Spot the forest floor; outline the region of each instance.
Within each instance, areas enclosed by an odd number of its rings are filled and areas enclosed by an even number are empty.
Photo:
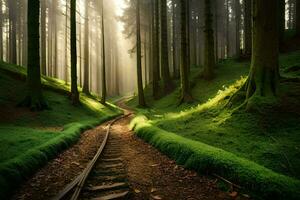
[[[159,199],[173,200],[190,199],[188,200],[205,199],[249,199],[244,195],[240,195],[234,191],[228,193],[219,189],[217,179],[210,178],[204,175],[199,175],[193,171],[187,170],[177,164],[172,160],[162,154],[156,149],[137,137],[128,127],[132,118],[124,118],[116,123],[112,129],[112,134],[117,134],[122,142],[120,143],[121,147],[121,157],[126,167],[126,172],[127,180],[131,190],[130,199],[138,200]],[[14,195],[13,199],[35,200],[44,199],[49,199],[57,194],[65,185],[73,180],[82,170],[86,165],[89,159],[93,157],[104,136],[107,123],[104,123],[96,128],[86,131],[82,136],[78,143],[64,152],[55,159],[47,164],[44,168],[40,170]]]
[[[168,152],[168,146],[163,146],[163,139],[158,136],[154,136],[150,139],[151,135],[158,130],[154,127],[158,127],[167,132],[162,133],[163,136],[169,132],[174,133],[184,138],[207,145],[207,152],[212,146],[230,153],[240,158],[244,158],[250,161],[249,164],[254,162],[278,173],[283,174],[297,180],[300,178],[300,111],[299,84],[293,83],[284,83],[280,85],[280,90],[281,94],[279,104],[282,105],[278,110],[275,109],[260,113],[248,113],[241,111],[234,111],[234,109],[226,107],[229,97],[245,82],[250,63],[246,61],[239,61],[232,59],[222,61],[218,64],[216,72],[216,78],[212,81],[206,81],[198,78],[201,69],[197,68],[192,68],[192,92],[195,102],[191,104],[183,104],[178,106],[179,98],[179,89],[157,101],[152,100],[151,87],[146,89],[146,97],[149,108],[143,109],[137,107],[137,98],[134,98],[128,102],[128,106],[135,107],[138,113],[148,117],[146,129],[141,128],[139,135],[162,150],[170,156],[177,159],[179,155],[175,152]],[[281,75],[288,77],[296,78],[300,77],[300,51],[295,51],[280,56]],[[180,163],[183,164],[188,158],[178,158]],[[210,165],[211,160],[207,160],[203,165]],[[189,160],[189,165],[193,165],[194,160]],[[135,124],[139,125],[139,119],[137,118]],[[250,176],[246,173],[241,176]],[[142,117],[141,121],[146,120]],[[153,126],[152,131],[150,126]]]
[[[51,90],[45,89],[43,93],[51,109],[40,112],[32,112],[27,108],[21,108],[16,106],[26,96],[26,86],[23,75],[25,73],[25,69],[21,67],[4,63],[0,63],[0,68],[0,163],[0,199],[3,194],[7,195],[14,187],[20,183],[23,178],[32,174],[44,164],[60,152],[78,140],[82,131],[92,127],[121,114],[120,110],[112,106],[104,106],[96,101],[96,99],[81,95],[82,106],[76,107],[72,106],[68,97],[67,92],[68,86],[61,81],[54,79],[43,77],[43,84],[53,88]]]

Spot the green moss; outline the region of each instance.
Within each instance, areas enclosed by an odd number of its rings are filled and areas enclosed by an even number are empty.
[[[250,113],[228,107],[228,101],[231,95],[235,93],[245,82],[249,68],[249,63],[245,62],[239,62],[231,59],[222,61],[218,66],[216,78],[212,81],[199,80],[196,74],[201,69],[193,69],[192,75],[193,95],[196,100],[194,104],[184,104],[179,106],[176,104],[178,97],[178,91],[175,92],[157,101],[150,100],[151,109],[136,109],[139,113],[145,115],[150,121],[151,125],[155,126],[160,132],[164,130],[166,134],[170,132],[187,139],[219,149],[236,156],[235,158],[240,158],[270,170],[274,173],[291,177],[292,180],[300,178],[300,153],[299,149],[300,141],[300,108],[299,110],[300,101],[299,96],[300,88],[293,83],[280,84],[280,99],[284,99],[284,101],[271,101],[261,103],[268,103],[272,109],[261,110],[259,107],[260,113]],[[286,73],[286,69],[295,66],[300,66],[300,51],[280,55],[281,75],[289,77],[300,77],[298,73],[293,71]],[[149,134],[143,134],[142,132],[148,132],[149,127],[140,127],[138,131],[142,137],[148,139]],[[135,98],[128,102],[130,106],[135,106]],[[212,170],[222,170],[222,165],[218,165]],[[151,91],[147,87],[146,93],[151,99]],[[187,155],[183,154],[175,159],[180,160]],[[243,173],[243,181],[247,181],[247,174]],[[230,178],[235,176],[234,171],[226,177]],[[179,151],[185,152],[185,146],[183,146]],[[269,178],[264,176],[259,175],[260,179]],[[206,151],[208,148],[201,148],[201,151]],[[252,179],[254,185],[254,179],[249,175],[248,179]],[[209,160],[208,156],[204,157]],[[210,158],[217,159],[220,157]],[[159,142],[164,143],[160,139]]]
[[[122,113],[118,108],[110,104],[106,106],[101,105],[96,98],[83,95],[80,98],[82,105],[77,107],[72,106],[67,95],[69,88],[63,81],[47,77],[43,77],[43,84],[47,84],[52,90],[44,90],[44,95],[51,109],[40,112],[31,112],[25,108],[16,108],[16,105],[24,98],[26,90],[26,84],[24,84],[25,72],[23,67],[12,65],[5,63],[1,63],[0,66],[1,73],[0,74],[0,137],[0,199],[6,199],[13,189],[25,179],[52,158],[54,158],[58,153],[67,148],[79,139],[80,135],[83,131],[112,118]]]
[[[199,142],[184,138],[173,133],[165,131],[152,125],[152,124],[146,121],[144,117],[137,117],[132,121],[131,126],[136,131],[137,135],[157,148],[167,155],[176,160],[180,164],[202,173],[211,172],[223,176],[236,183],[242,185],[244,190],[252,192],[259,195],[260,198],[269,199],[297,199],[300,194],[299,190],[300,186],[300,181],[274,172],[252,161],[243,158],[218,148]]]

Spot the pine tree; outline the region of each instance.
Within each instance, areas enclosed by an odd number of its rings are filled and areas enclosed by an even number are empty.
[[[273,2],[273,0],[253,0],[253,7],[254,11],[253,22],[253,45],[251,67],[247,84],[247,91],[246,96],[247,108],[251,109],[253,105],[265,100],[268,101],[275,98],[277,94],[278,83],[279,77],[279,63],[278,59],[279,53],[278,13],[279,9],[278,4]]]
[[[84,35],[84,78],[83,87],[83,91],[85,94],[89,94],[90,93],[89,82],[89,16],[88,18],[89,10],[89,0],[85,0],[85,15],[84,22],[85,20]]]
[[[279,6],[278,18],[279,22],[279,27],[278,25],[279,31],[279,48],[282,49],[283,47],[284,40],[285,26],[285,0],[278,0]]]
[[[143,88],[142,76],[142,72],[141,53],[141,42],[140,23],[140,0],[136,0],[137,4],[136,5],[136,46],[137,64],[137,80],[138,92],[139,106],[145,107],[146,105]]]
[[[71,0],[70,12],[70,16],[71,36],[71,98],[72,104],[76,106],[77,105],[79,104],[79,94],[77,86],[77,53],[76,34],[76,0]]]
[[[159,57],[159,9],[158,0],[154,0],[154,4],[153,8],[154,12],[153,13],[154,17],[153,24],[154,22],[153,35],[153,77],[152,85],[153,89],[153,97],[154,99],[158,99],[160,95],[159,78],[159,70],[160,66]]]
[[[104,104],[105,104],[106,100],[106,71],[105,48],[105,35],[104,18],[104,9],[103,0],[101,0],[102,5],[101,22],[102,41],[102,88],[101,103]]]
[[[300,0],[296,0],[296,32],[297,36],[300,36]]]
[[[161,50],[161,69],[163,82],[164,90],[165,93],[168,93],[172,91],[174,87],[170,76],[168,54],[168,36],[167,17],[167,4],[166,0],[160,0],[160,22],[161,30],[160,28],[161,40],[161,46],[160,44]]]
[[[41,4],[41,39],[40,37],[41,45],[41,71],[43,75],[46,75],[46,1],[42,1]]]
[[[1,9],[0,10],[0,61],[3,61],[3,13],[2,9]],[[0,9],[1,7],[2,8],[3,4],[2,0],[0,0]]]
[[[180,66],[181,94],[180,103],[187,102],[191,102],[192,100],[192,96],[191,96],[189,80],[187,61],[188,57],[187,56],[187,38],[186,40],[187,30],[186,24],[187,16],[186,1],[184,0],[180,0],[181,14],[180,22],[181,28],[181,41]]]
[[[215,61],[214,39],[214,34],[212,26],[213,26],[213,17],[211,9],[211,0],[205,0],[205,31],[204,29],[205,37],[205,48],[204,63],[203,78],[207,79],[208,80],[212,79],[214,75]]]
[[[30,107],[31,110],[42,110],[48,107],[45,101],[42,93],[42,89],[40,71],[40,61],[39,28],[39,23],[40,1],[38,0],[28,0],[28,5],[27,18],[28,22],[27,26],[28,30],[28,41],[27,48],[28,55],[27,78],[27,95],[24,100],[20,104],[20,106]]]
[[[241,9],[240,0],[235,0],[235,12],[236,28],[236,57],[239,58],[240,56],[240,29],[241,21],[240,23],[241,17]]]
[[[244,38],[244,42],[245,46],[244,55],[246,57],[250,57],[252,50],[252,18],[251,20],[252,12],[252,0],[245,0],[244,3],[244,14],[245,12],[244,19],[244,32],[245,30]]]

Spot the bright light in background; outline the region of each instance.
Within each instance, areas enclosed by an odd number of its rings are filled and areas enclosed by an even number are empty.
[[[126,39],[123,33],[125,26],[124,28],[124,23],[118,20],[115,21],[117,30],[116,31],[116,38],[115,42],[117,42],[119,65],[119,75],[120,75],[119,79],[121,79],[120,90],[122,91],[121,94],[131,94],[135,91],[136,87],[136,68],[135,59],[129,55],[128,50],[132,48],[132,41],[128,39]],[[114,14],[119,17],[123,15],[124,10],[126,7],[126,0],[113,0],[115,8]],[[126,74],[126,76],[123,75]]]
[[[123,9],[125,8],[126,4],[125,5],[125,0],[115,0],[116,10],[117,17],[118,16],[122,16],[123,14]]]

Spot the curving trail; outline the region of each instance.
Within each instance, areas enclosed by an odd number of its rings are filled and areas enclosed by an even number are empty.
[[[107,140],[112,143],[104,151],[104,158],[98,160],[95,169],[99,173],[91,173],[83,192],[79,199],[89,199],[104,196],[108,197],[112,194],[124,194],[121,199],[131,199],[135,200],[152,199],[180,200],[215,199],[235,199],[228,193],[221,191],[217,186],[217,180],[200,175],[190,170],[186,170],[167,157],[151,146],[135,136],[133,132],[129,130],[128,126],[133,116],[130,115],[115,122],[111,129],[110,136],[112,140]],[[42,199],[51,199],[56,195],[82,171],[93,157],[102,141],[105,133],[105,127],[111,122],[107,122],[92,130],[86,131],[78,143],[58,156],[57,158],[50,162],[25,184],[15,195],[13,199],[37,200]],[[105,184],[104,179],[99,178],[99,174],[102,176],[105,170],[110,176],[105,175],[104,178],[109,178],[120,177],[114,181],[110,180]],[[125,114],[131,113],[122,101],[117,104],[125,110]],[[104,188],[110,184],[111,188]],[[237,199],[243,199],[241,195]]]

